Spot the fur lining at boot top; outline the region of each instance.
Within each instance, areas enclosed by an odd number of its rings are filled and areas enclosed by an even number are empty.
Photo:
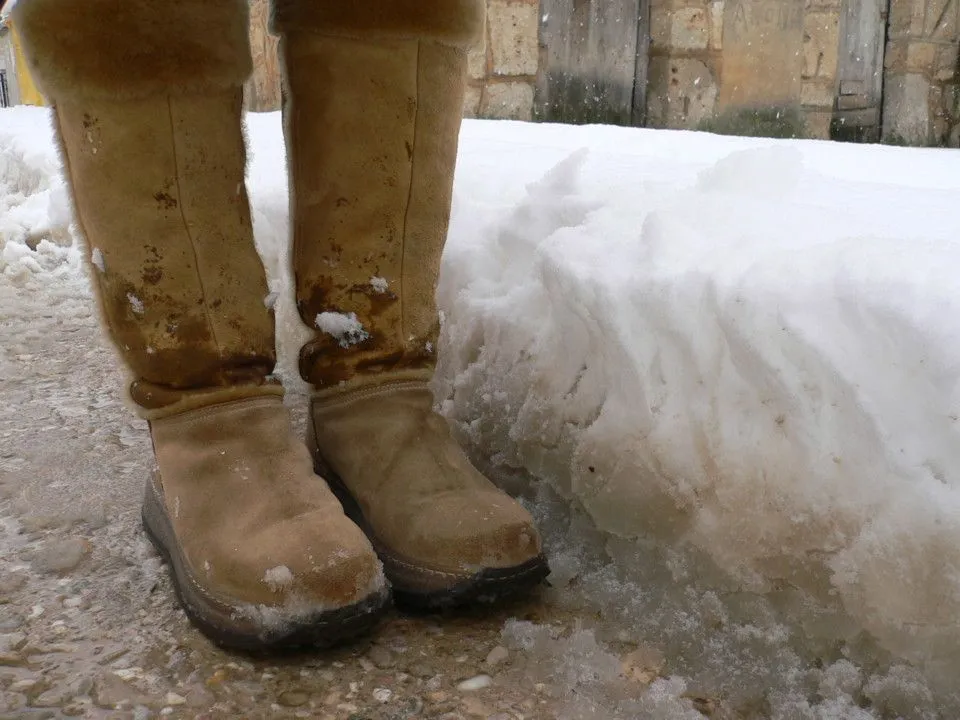
[[[159,94],[178,94],[242,85],[252,71],[248,31],[249,13],[247,0],[19,0],[11,14],[21,36],[27,61],[41,91],[55,102],[59,97],[144,97]]]
[[[467,47],[478,37],[484,23],[485,3],[481,0],[273,0],[272,30],[278,33],[302,31],[315,31],[323,34],[349,36],[357,38],[384,37],[432,40],[443,44]]]

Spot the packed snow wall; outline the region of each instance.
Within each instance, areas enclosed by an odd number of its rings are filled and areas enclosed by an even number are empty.
[[[714,690],[749,695],[754,682],[769,683],[807,666],[853,659],[859,667],[909,662],[939,699],[906,707],[945,707],[960,669],[960,285],[960,156],[814,143],[780,143],[597,128],[471,127],[467,128],[453,239],[447,251],[439,297],[444,319],[437,395],[474,457],[499,479],[531,478],[542,509],[554,493],[588,515],[618,572],[589,575],[582,548],[561,525],[569,516],[544,513],[555,543],[556,584],[599,599],[608,618],[678,646],[673,664]],[[509,164],[527,171],[486,192],[481,181]],[[790,692],[805,695],[799,680]]]

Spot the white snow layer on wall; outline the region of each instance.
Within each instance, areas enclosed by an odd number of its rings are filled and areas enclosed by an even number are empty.
[[[538,670],[570,690],[570,717],[690,717],[689,693],[719,696],[773,718],[958,717],[960,708],[953,681],[960,669],[960,419],[960,284],[960,156],[952,152],[728,138],[692,133],[467,121],[462,134],[454,213],[438,297],[444,320],[436,388],[441,406],[475,457],[504,483],[537,478],[535,512],[542,521],[554,569],[552,602],[603,616],[599,638],[654,646],[671,681],[658,681],[643,698],[616,695],[614,659],[590,634],[554,639],[545,628],[507,625],[505,643],[545,658]],[[0,112],[0,271],[14,292],[73,292],[86,282],[66,233],[70,215],[44,109]],[[284,381],[296,386],[295,356],[306,329],[295,315],[287,266],[286,176],[279,117],[250,115],[250,188],[257,241],[277,301],[278,337]]]

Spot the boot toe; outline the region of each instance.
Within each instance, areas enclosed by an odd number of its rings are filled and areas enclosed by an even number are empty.
[[[532,516],[511,498],[498,492],[481,495],[453,493],[446,497],[434,497],[420,509],[410,526],[417,529],[411,536],[414,547],[410,549],[429,564],[462,572],[474,573],[482,570],[509,568],[521,565],[540,555],[541,543]]]
[[[454,495],[435,498],[412,515],[407,525],[411,530],[393,540],[388,549],[382,541],[378,543],[397,603],[405,609],[434,611],[477,603],[493,603],[521,593],[541,582],[550,571],[543,555],[540,538],[528,513],[508,496],[491,494],[485,497]]]
[[[265,607],[300,615],[341,609],[360,602],[384,590],[385,582],[381,564],[365,535],[341,513],[316,510],[260,528],[248,536],[248,542],[216,560],[203,562],[208,578],[223,596],[239,603]]]
[[[202,581],[187,584],[200,591],[200,601],[209,609],[215,607],[221,609],[221,617],[230,619],[210,634],[230,645],[241,646],[246,638],[257,637],[255,645],[268,646],[328,645],[363,631],[375,618],[388,601],[388,590],[381,563],[363,533],[344,517],[340,523],[331,523],[329,517],[317,518],[315,512],[277,524],[252,535],[249,547],[256,548],[253,552],[236,552],[217,560],[205,561]],[[331,533],[332,524],[337,542],[332,544],[326,536]],[[216,594],[202,591],[204,586],[216,589]]]
[[[541,540],[531,516],[521,505],[507,495],[497,490],[482,493],[449,491],[408,503],[397,503],[390,518],[377,517],[367,526],[394,586],[424,582],[432,588],[456,585],[490,571],[506,571],[543,561]],[[374,527],[381,529],[381,533],[371,532]]]
[[[307,514],[285,524],[277,533],[277,540],[290,556],[292,582],[286,592],[310,599],[317,605],[338,608],[354,604],[385,590],[386,585],[381,563],[363,532],[341,514],[333,522],[326,511]],[[269,586],[269,579],[265,573],[264,580]],[[282,590],[277,584],[273,587]]]
[[[542,580],[549,571],[533,518],[521,505],[479,472],[454,440],[445,421],[433,409],[433,395],[418,382],[367,388],[320,403],[315,397],[311,412],[313,448],[319,465],[352,518],[365,529],[381,558],[395,598],[403,604],[434,608],[494,600],[527,589]]]

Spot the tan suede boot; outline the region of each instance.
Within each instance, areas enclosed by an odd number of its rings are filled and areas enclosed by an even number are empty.
[[[146,490],[142,517],[148,535],[168,561],[176,591],[190,619],[219,644],[247,648],[330,644],[370,627],[388,598],[381,565],[365,535],[346,516],[330,489],[314,474],[308,449],[292,433],[280,385],[270,378],[275,362],[273,313],[264,304],[267,289],[263,268],[254,246],[244,175],[245,151],[241,127],[242,84],[250,70],[245,0],[182,0],[171,2],[96,0],[24,0],[14,11],[35,76],[50,99],[78,224],[87,240],[92,275],[109,335],[132,374],[131,397],[150,424],[157,469]]]
[[[402,0],[387,4],[274,0],[274,28],[280,33],[287,102],[284,110],[292,195],[291,211],[298,309],[304,321],[319,332],[300,352],[300,373],[317,389],[312,399],[310,437],[318,467],[374,543],[398,601],[430,608],[498,598],[539,582],[548,572],[531,515],[473,468],[434,409],[428,384],[434,369],[439,324],[433,297],[448,223],[465,77],[465,49],[482,23],[482,7],[474,0]]]

